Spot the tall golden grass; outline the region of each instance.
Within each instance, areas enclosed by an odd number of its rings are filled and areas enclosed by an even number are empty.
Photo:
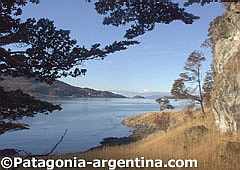
[[[195,111],[194,116],[189,117],[184,111],[181,112],[174,112],[170,113],[172,119],[175,119],[175,125],[171,126],[167,132],[160,131],[150,135],[146,138],[134,143],[127,145],[108,147],[94,150],[77,156],[84,157],[91,160],[95,158],[106,159],[132,159],[138,157],[144,157],[147,159],[160,159],[164,160],[175,159],[193,159],[198,160],[198,168],[193,168],[191,169],[203,170],[240,170],[240,134],[220,134],[215,127],[214,120],[210,111],[208,111],[208,116],[204,118],[201,116],[200,112]],[[133,125],[139,123],[147,123],[154,124],[154,117],[162,113],[153,112],[127,119],[124,123]],[[206,133],[187,134],[188,131],[194,127],[205,127],[208,129]],[[168,169],[174,169],[173,167]],[[192,168],[185,168],[190,169]]]
[[[205,170],[240,170],[240,134],[220,134],[214,124],[214,119],[210,111],[208,111],[207,117],[202,117],[201,112],[195,111],[190,117],[186,110],[179,112],[169,112],[171,121],[171,125],[169,127],[167,132],[162,131],[158,131],[139,141],[126,145],[114,146],[110,146],[94,149],[84,153],[67,154],[54,156],[52,158],[56,159],[63,158],[68,159],[76,157],[88,160],[99,159],[133,159],[143,157],[146,159],[160,159],[165,160],[176,159],[191,159],[198,160],[198,168],[186,168],[184,169]],[[154,112],[150,113],[147,113],[137,116],[125,119],[124,123],[133,127],[138,124],[149,124],[152,126],[157,126],[155,119],[158,116],[162,114],[162,112]],[[178,169],[180,168],[162,168],[167,170]],[[84,169],[93,170],[92,166]],[[140,168],[146,170],[151,168]],[[101,169],[107,169],[106,167]]]

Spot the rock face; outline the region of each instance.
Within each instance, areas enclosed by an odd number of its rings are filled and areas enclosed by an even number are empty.
[[[215,115],[217,125],[222,132],[235,131],[240,130],[240,3],[231,3],[226,6],[226,11],[223,16],[217,17],[212,23],[209,32],[213,47],[214,61],[214,88],[212,96],[212,105],[213,111]]]

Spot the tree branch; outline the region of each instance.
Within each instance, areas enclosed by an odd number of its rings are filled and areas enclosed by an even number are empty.
[[[65,131],[63,135],[62,135],[60,139],[54,146],[47,154],[44,155],[47,156],[53,153],[61,142],[62,142],[68,131],[68,129],[65,129]]]
[[[55,144],[51,150],[45,154],[33,154],[29,153],[25,158],[34,157],[39,157],[48,156],[53,153],[62,142],[68,131],[68,129],[65,129],[64,134],[60,137],[59,141]],[[29,152],[24,152],[27,153]]]

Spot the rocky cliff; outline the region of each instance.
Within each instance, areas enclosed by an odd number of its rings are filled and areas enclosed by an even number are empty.
[[[219,127],[222,132],[233,131],[240,130],[240,3],[232,3],[226,5],[226,10],[223,16],[217,17],[212,23],[210,27],[210,38],[213,46],[214,64],[214,69],[215,73],[214,78],[214,88],[212,96],[212,107],[215,114],[217,126]]]

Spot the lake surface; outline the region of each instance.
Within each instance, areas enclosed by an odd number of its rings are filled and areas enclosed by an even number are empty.
[[[30,125],[30,129],[10,132],[0,135],[0,149],[13,148],[23,150],[34,153],[47,153],[56,143],[63,134],[65,129],[69,129],[63,141],[56,150],[55,153],[64,153],[85,151],[93,147],[98,146],[100,141],[104,138],[109,137],[119,137],[128,136],[132,130],[120,124],[124,117],[150,111],[159,111],[159,105],[152,99],[107,99],[95,98],[93,99],[79,99],[55,101],[63,107],[62,111],[52,113],[48,115],[39,114],[32,118],[25,118],[19,122],[24,122]],[[176,104],[183,106],[181,102]]]

